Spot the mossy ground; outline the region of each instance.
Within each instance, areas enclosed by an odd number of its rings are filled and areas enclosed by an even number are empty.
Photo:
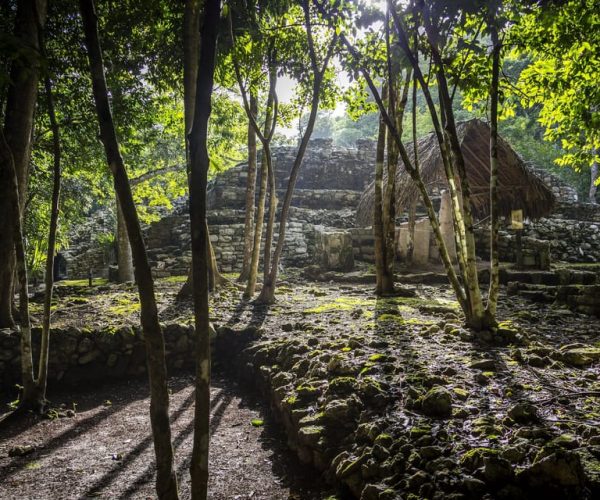
[[[290,390],[278,389],[282,404],[303,416],[313,415],[314,426],[321,426],[319,413],[333,411],[319,406],[325,394],[348,399],[354,390],[373,398],[373,407],[364,407],[369,421],[377,422],[379,434],[386,434],[412,447],[406,458],[411,475],[424,470],[428,483],[436,485],[436,475],[426,469],[423,446],[441,446],[445,457],[461,468],[461,459],[475,449],[490,449],[502,455],[520,457],[511,465],[516,471],[530,466],[543,443],[565,433],[574,434],[581,449],[586,447],[600,425],[598,397],[569,395],[600,391],[600,363],[595,361],[579,368],[564,361],[561,347],[569,345],[574,349],[600,345],[600,320],[543,304],[536,304],[502,294],[499,315],[501,330],[519,336],[501,344],[463,329],[462,318],[449,286],[419,286],[415,297],[374,298],[372,286],[328,283],[319,285],[291,279],[280,286],[276,304],[269,307],[241,301],[241,290],[235,286],[224,287],[211,296],[211,321],[241,329],[248,324],[262,328],[263,359],[278,358],[268,366],[270,376],[291,384]],[[70,293],[57,292],[53,323],[60,325],[89,326],[90,322],[115,325],[139,323],[139,305],[133,285],[96,285],[64,288]],[[156,280],[157,296],[162,321],[190,323],[192,315],[190,302],[175,303],[174,298],[185,276]],[[448,390],[452,397],[452,416],[444,419],[427,417],[419,406],[422,396],[438,385]],[[540,421],[527,427],[507,419],[508,409],[518,401],[530,401],[539,408]],[[493,369],[472,369],[470,364],[483,359],[493,360]],[[351,439],[345,444],[348,452],[360,457],[358,444]],[[511,454],[506,450],[523,445],[525,451]],[[403,492],[419,496],[419,488]]]

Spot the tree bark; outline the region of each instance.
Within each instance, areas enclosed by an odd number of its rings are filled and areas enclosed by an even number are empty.
[[[201,35],[201,45],[196,86],[196,98],[193,123],[189,137],[190,153],[190,173],[189,177],[193,286],[193,296],[197,345],[197,367],[196,372],[194,433],[192,457],[190,468],[192,487],[192,499],[203,500],[207,498],[208,478],[210,399],[210,375],[211,369],[209,329],[208,279],[210,253],[206,220],[206,192],[208,172],[210,164],[207,147],[208,123],[211,111],[211,97],[213,88],[220,10],[220,0],[206,0]]]
[[[250,273],[250,266],[252,258],[253,237],[255,202],[257,167],[257,155],[256,134],[250,120],[248,126],[248,138],[247,142],[248,148],[248,165],[245,206],[244,239],[244,253],[241,273],[238,279],[239,282],[247,281]],[[250,111],[256,117],[258,110],[258,106],[257,99],[254,93],[250,93]]]
[[[103,144],[108,165],[114,178],[114,186],[122,209],[128,232],[135,266],[135,275],[141,306],[141,319],[146,349],[151,401],[150,406],[150,417],[154,443],[157,471],[156,488],[159,499],[178,499],[177,483],[173,465],[173,452],[169,419],[169,400],[166,369],[164,339],[158,318],[153,281],[140,226],[124,163],[120,152],[110,107],[98,30],[98,21],[93,0],[80,0],[80,7],[91,73],[93,93],[99,123],[101,140]]]
[[[321,68],[319,67],[313,39],[310,17],[309,2],[305,0],[302,4],[304,12],[310,58],[313,75],[313,80],[311,104],[311,109],[307,125],[292,167],[279,219],[279,230],[277,244],[273,256],[272,262],[266,260],[270,254],[270,240],[267,235],[265,246],[265,278],[258,302],[268,304],[273,302],[282,252],[284,247],[287,221],[295,186],[307,146],[313,131],[319,107],[321,86],[338,37],[333,37],[330,43]],[[272,182],[273,186],[272,197],[275,192],[275,180],[273,175]],[[270,215],[269,220],[269,226],[273,226]],[[270,204],[274,210],[275,201]]]
[[[130,245],[123,213],[118,197],[116,201],[117,225],[117,252],[118,274],[118,283],[134,282],[134,269],[131,245]]]
[[[376,149],[375,172],[374,195],[373,229],[374,239],[374,253],[376,272],[376,295],[381,296],[388,290],[390,285],[385,272],[386,266],[384,234],[383,217],[383,167],[385,159],[385,149],[386,127],[380,112],[378,135]],[[382,91],[382,99],[387,99],[387,88],[384,84]]]
[[[19,201],[18,179],[15,164],[6,143],[5,135],[2,130],[1,138],[2,147],[0,151],[0,159],[6,168],[3,177],[6,182],[4,186],[6,197],[6,201],[12,213],[16,214],[16,218],[13,222],[12,228],[15,233],[11,235],[14,246],[17,269],[17,275],[19,286],[20,344],[21,366],[21,382],[23,387],[20,399],[20,408],[33,408],[37,400],[36,387],[33,370],[33,359],[29,310],[27,273],[20,212],[18,207]]]
[[[51,305],[53,293],[54,273],[54,256],[56,244],[56,236],[58,225],[61,182],[61,161],[60,132],[55,113],[54,102],[50,78],[46,75],[45,82],[45,87],[48,109],[48,113],[52,130],[53,146],[53,187],[50,214],[50,221],[45,273],[45,289],[40,352],[37,383],[40,401],[43,405],[46,394],[49,353],[51,314]],[[41,39],[40,46],[44,46]]]
[[[399,149],[401,159],[421,195],[440,254],[441,259],[446,271],[450,283],[462,310],[467,312],[469,305],[465,291],[461,284],[444,241],[437,216],[427,189],[421,178],[419,170],[415,168],[397,131],[395,125],[387,113],[384,103],[370,74],[361,62],[361,58],[355,47],[351,44],[342,31],[338,37],[348,50],[351,56],[357,64],[358,69],[363,76],[373,96],[379,110],[387,126],[393,130],[393,137]],[[418,81],[422,88],[428,104],[435,112],[435,106],[431,99],[431,95],[426,92],[424,87],[426,82],[415,59],[406,52],[410,61]],[[323,7],[320,3],[314,2],[318,10],[328,21],[331,29],[335,29],[335,25],[331,15]],[[443,159],[448,156],[442,141],[440,145]],[[394,24],[397,25],[395,10],[391,9]],[[399,38],[402,42],[402,30],[397,27]],[[432,120],[436,125],[437,115],[432,114]],[[449,186],[453,184],[453,178],[449,177]],[[445,169],[449,162],[444,160]],[[434,126],[437,135],[438,133],[437,126]]]
[[[275,65],[272,47],[267,56],[268,62],[269,88],[265,111],[265,120],[262,133],[252,111],[239,66],[234,52],[235,46],[235,40],[231,10],[229,17],[229,30],[232,47],[232,60],[245,111],[254,132],[259,139],[263,148],[261,155],[261,174],[256,214],[256,223],[254,233],[254,238],[247,285],[243,295],[245,299],[250,299],[255,293],[260,255],[267,190],[269,179],[274,180],[272,165],[272,159],[270,147],[270,143],[273,136],[277,121],[278,106],[276,90],[277,76],[277,69]],[[267,254],[265,242],[265,257]],[[262,262],[266,269],[266,263]],[[268,255],[270,256],[270,249]]]
[[[39,60],[23,59],[39,52],[39,32],[45,24],[47,5],[45,0],[20,0],[17,4],[14,35],[27,50],[22,52],[30,54],[17,59],[12,63],[4,117],[4,139],[0,145],[3,150],[0,154],[0,233],[0,307],[0,328],[13,327],[14,323],[12,312],[14,297],[14,280],[16,267],[14,237],[17,233],[14,226],[25,205],[27,190],[27,182],[31,149],[31,140],[40,69]],[[16,207],[10,201],[9,187],[13,173],[13,167],[16,173],[19,197]]]
[[[459,223],[459,231],[464,231],[464,240],[456,251],[464,256],[466,271],[463,276],[469,306],[465,312],[467,324],[476,330],[483,330],[493,325],[495,321],[485,310],[479,285],[476,261],[476,253],[473,227],[474,223],[471,211],[470,188],[466,172],[464,157],[461,149],[456,127],[450,94],[444,67],[444,62],[436,41],[439,35],[438,31],[431,21],[433,15],[425,5],[424,14],[424,24],[433,60],[436,65],[436,77],[442,113],[445,140],[451,153],[451,161],[460,180],[462,203],[455,207],[455,219]]]
[[[257,210],[251,259],[248,280],[244,293],[244,298],[249,299],[255,294],[257,280],[264,221],[267,189],[268,185],[268,165],[271,161],[271,151],[268,143],[264,143],[261,157],[261,174],[259,188],[259,194],[257,202]],[[266,117],[264,127],[266,132],[271,127],[273,119],[271,102],[267,103]]]
[[[492,76],[490,92],[490,141],[489,145],[490,155],[490,281],[486,311],[489,316],[488,322],[492,321],[496,314],[499,292],[499,260],[498,237],[500,221],[498,211],[498,168],[499,164],[498,153],[498,114],[500,58],[501,46],[498,37],[498,30],[493,17],[489,23],[492,46]]]
[[[184,62],[183,66],[184,82],[184,115],[186,135],[186,152],[188,177],[190,173],[189,135],[193,124],[196,99],[196,84],[201,46],[200,26],[201,22],[203,0],[186,0],[184,12],[183,41]],[[214,290],[227,282],[226,278],[220,273],[213,246],[209,235],[208,239],[209,253],[209,290]],[[178,298],[187,297],[193,295],[193,270],[190,266],[187,279],[178,294]],[[206,221],[206,230],[209,234],[209,229]]]
[[[590,186],[588,197],[590,203],[595,204],[597,203],[596,198],[597,189],[598,187],[597,182],[599,175],[599,170],[598,163],[596,155],[596,148],[592,148],[593,163],[591,167]]]

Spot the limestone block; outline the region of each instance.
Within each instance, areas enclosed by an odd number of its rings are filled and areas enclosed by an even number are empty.
[[[414,263],[423,265],[428,263],[430,255],[430,249],[431,229],[430,224],[428,219],[421,219],[415,223],[414,247],[413,256],[413,261]]]
[[[354,266],[354,256],[351,233],[348,231],[321,227],[316,225],[315,230],[316,257],[323,269],[347,271],[352,270]]]

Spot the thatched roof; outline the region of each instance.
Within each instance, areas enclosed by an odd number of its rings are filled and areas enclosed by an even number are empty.
[[[522,209],[524,217],[535,219],[548,215],[554,206],[555,198],[551,190],[539,178],[529,171],[522,160],[506,141],[499,137],[498,202],[500,216],[509,216],[512,210]],[[480,220],[489,215],[489,182],[490,174],[489,143],[490,129],[487,124],[476,119],[457,124],[457,129],[466,164],[467,176],[471,190],[471,204],[474,216]],[[437,138],[433,133],[419,139],[417,146],[421,176],[430,193],[435,193],[448,188]],[[397,175],[396,201],[397,215],[402,214],[413,203],[420,203],[421,197],[415,184],[400,163]],[[374,185],[372,181],[363,194],[357,210],[357,226],[372,226],[374,199]],[[414,157],[412,143],[406,146],[410,157]]]

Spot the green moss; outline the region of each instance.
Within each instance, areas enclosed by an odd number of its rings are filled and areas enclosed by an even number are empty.
[[[318,314],[342,311],[350,311],[358,307],[371,307],[375,304],[375,299],[364,299],[353,297],[338,297],[334,302],[327,302],[315,307],[304,310],[302,314]]]
[[[454,389],[453,387],[453,392],[461,399],[465,399],[468,397],[469,393],[468,391],[462,388],[456,387]]]
[[[384,354],[380,353],[377,353],[372,355],[368,358],[370,360],[368,361],[374,362],[384,360],[388,357]]]
[[[78,280],[62,280],[55,285],[60,286],[86,287],[89,286],[89,279],[80,279]],[[108,284],[108,280],[104,278],[94,278],[92,281],[92,286],[104,285]]]
[[[478,447],[470,450],[464,453],[460,458],[460,464],[467,467],[471,469],[475,469],[483,465],[483,461],[486,457],[498,455],[499,454],[499,450],[483,447]]]
[[[163,278],[159,281],[161,281],[165,283],[179,283],[177,284],[185,283],[187,280],[187,275],[179,275],[177,276],[171,276]]]
[[[402,316],[394,314],[384,313],[386,314],[382,314],[376,318],[378,322],[394,322],[398,324],[404,324],[405,322],[404,318],[402,318]]]
[[[431,434],[431,427],[427,425],[421,425],[419,426],[415,426],[410,429],[410,434],[411,438],[418,438],[422,436],[429,435]]]
[[[122,316],[126,316],[134,314],[139,311],[141,306],[139,302],[126,297],[118,297],[116,300],[116,304],[108,308],[108,312],[112,314]]]

